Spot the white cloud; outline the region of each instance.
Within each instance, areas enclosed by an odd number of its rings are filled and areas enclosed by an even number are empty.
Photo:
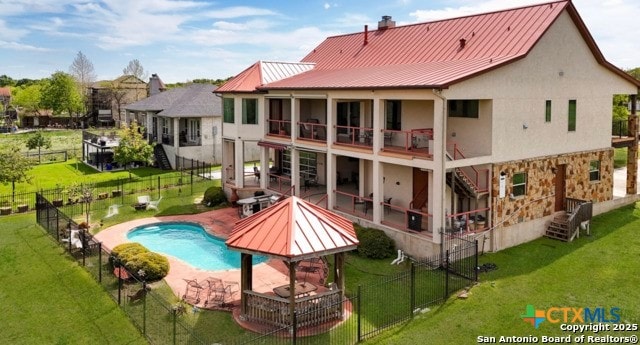
[[[24,29],[15,29],[8,26],[4,20],[0,19],[0,40],[4,39],[5,40],[18,40],[29,33],[29,31]]]
[[[213,10],[206,13],[206,16],[210,18],[221,19],[226,19],[246,17],[253,16],[267,16],[276,15],[277,13],[272,10],[252,7],[242,6],[235,7],[231,7]]]
[[[325,10],[327,10],[331,8],[331,5],[328,3],[324,3],[323,7],[324,7]]]
[[[10,50],[20,51],[41,52],[46,52],[50,51],[50,49],[38,47],[17,42],[11,41],[12,42],[0,40],[0,48]]]

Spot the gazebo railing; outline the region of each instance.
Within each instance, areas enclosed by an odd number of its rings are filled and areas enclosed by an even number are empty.
[[[340,290],[332,290],[305,297],[296,298],[297,327],[302,327],[309,325],[317,325],[325,322],[342,318],[343,312],[343,304],[341,300],[342,295]],[[247,319],[245,320],[277,327],[283,327],[290,326],[291,319],[289,313],[289,299],[266,294],[245,290],[243,293],[246,300],[246,312],[243,316]]]

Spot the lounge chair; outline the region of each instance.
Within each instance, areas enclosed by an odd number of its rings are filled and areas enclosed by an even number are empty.
[[[83,243],[81,239],[80,238],[80,233],[79,235],[80,230],[70,230],[70,234],[69,238],[65,238],[61,239],[61,243],[62,242],[70,243],[71,247],[78,249],[82,249],[83,247]]]
[[[158,210],[158,205],[162,199],[163,198],[162,196],[157,200],[149,201],[147,204],[146,208],[147,210],[151,209]]]
[[[120,205],[110,205],[108,209],[108,211],[104,218],[109,218],[118,214]]]

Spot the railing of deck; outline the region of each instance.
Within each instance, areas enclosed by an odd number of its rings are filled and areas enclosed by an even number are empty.
[[[336,144],[370,148],[373,144],[373,129],[364,127],[340,126],[334,126],[335,131],[335,135]]]
[[[570,242],[579,232],[579,227],[581,223],[589,220],[592,218],[593,210],[593,206],[592,202],[578,199],[567,198],[565,203],[566,211],[569,215],[567,222],[569,231],[568,236]]]
[[[280,120],[268,119],[268,126],[270,135],[282,137],[287,137],[287,138],[291,136],[291,120]]]

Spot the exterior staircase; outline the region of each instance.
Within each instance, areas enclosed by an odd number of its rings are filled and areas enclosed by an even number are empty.
[[[567,242],[569,242],[580,235],[580,228],[583,223],[586,223],[588,228],[588,223],[592,217],[592,203],[587,201],[567,198],[566,201],[565,208],[567,211],[555,217],[550,223],[545,234],[546,238],[547,237]]]
[[[162,145],[163,144],[156,144],[154,147],[154,154],[155,160],[157,167],[163,170],[171,170],[172,168],[170,162]]]

